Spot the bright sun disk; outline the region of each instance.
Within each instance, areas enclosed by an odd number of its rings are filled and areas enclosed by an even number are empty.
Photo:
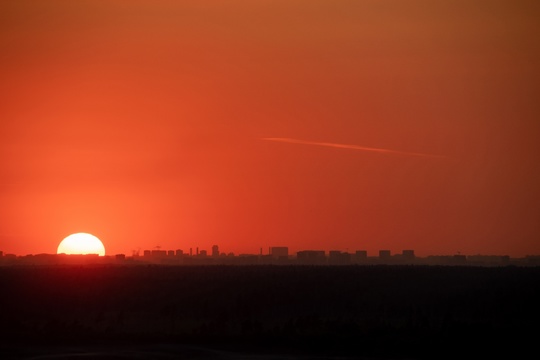
[[[100,256],[105,256],[105,249],[103,244],[100,239],[95,236],[88,233],[75,233],[70,235],[63,239],[59,245],[57,250],[57,254],[97,254]]]

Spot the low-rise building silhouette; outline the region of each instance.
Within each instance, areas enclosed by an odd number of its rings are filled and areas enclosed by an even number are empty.
[[[282,246],[280,247],[270,247],[269,249],[269,253],[271,256],[272,257],[276,259],[283,258],[288,258],[289,254],[288,251],[288,247],[284,247]]]
[[[355,253],[356,258],[359,259],[367,259],[368,253],[366,250],[357,250]]]
[[[414,250],[403,250],[402,253],[402,258],[405,260],[409,261],[413,261],[415,259],[415,255]]]
[[[330,252],[329,250],[328,263],[330,265],[349,265],[351,262],[351,257],[349,253],[335,250],[331,250]]]
[[[321,250],[306,250],[297,252],[297,263],[305,265],[321,265],[326,264],[326,260],[325,251]]]

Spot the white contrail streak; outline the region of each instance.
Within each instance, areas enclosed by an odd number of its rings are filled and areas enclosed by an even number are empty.
[[[320,146],[337,148],[348,149],[381,153],[390,154],[397,154],[402,155],[422,157],[435,158],[448,158],[448,157],[439,155],[411,152],[407,152],[387,149],[367,147],[363,146],[344,144],[322,142],[318,142],[302,140],[290,138],[261,138],[261,140],[279,142],[298,144]]]

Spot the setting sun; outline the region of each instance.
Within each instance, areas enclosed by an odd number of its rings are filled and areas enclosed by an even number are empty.
[[[86,233],[76,233],[70,235],[63,239],[59,245],[57,250],[57,254],[97,254],[100,256],[105,256],[105,249],[103,244],[100,239],[93,235]]]

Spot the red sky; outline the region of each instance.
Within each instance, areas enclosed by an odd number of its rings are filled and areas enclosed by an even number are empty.
[[[289,246],[291,252],[308,249],[377,252],[384,248],[396,253],[413,248],[418,256],[461,253],[522,256],[540,253],[540,3],[536,0],[427,0],[141,1],[48,1],[2,0],[0,8],[0,251],[22,255],[55,252],[60,240],[73,232],[89,232],[101,238],[109,255],[140,249],[208,249],[218,243],[222,252],[256,253],[271,246]]]

